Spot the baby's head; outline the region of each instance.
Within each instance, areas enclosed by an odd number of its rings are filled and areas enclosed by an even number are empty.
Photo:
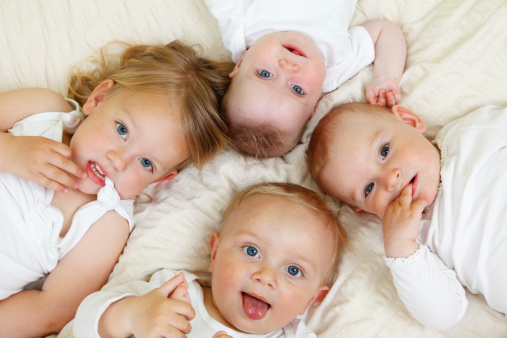
[[[321,119],[313,132],[308,151],[309,168],[317,183],[329,194],[354,208],[356,212],[365,211],[375,215],[382,219],[389,204],[399,196],[403,188],[411,183],[413,200],[424,199],[429,206],[436,196],[440,178],[440,156],[438,150],[424,136],[425,124],[420,117],[406,108],[395,106],[391,109],[360,103],[348,103],[335,108]]]
[[[298,185],[286,183],[265,183],[250,187],[240,192],[233,198],[224,214],[220,234],[214,233],[210,241],[211,259],[209,270],[212,274],[212,285],[213,303],[226,322],[239,330],[249,333],[267,333],[282,328],[304,312],[312,304],[321,301],[327,293],[335,275],[338,263],[346,242],[346,235],[331,210],[321,195]]]
[[[230,82],[228,75],[233,66],[233,63],[219,63],[200,57],[194,49],[174,40],[169,45],[138,45],[126,49],[118,66],[111,66],[103,57],[98,69],[87,75],[78,71],[72,78],[68,96],[83,104],[83,111],[88,116],[78,128],[71,141],[72,153],[83,157],[75,159],[77,164],[87,168],[88,178],[84,185],[80,183],[80,187],[91,193],[103,184],[104,174],[111,178],[122,198],[134,197],[151,183],[164,180],[172,177],[190,163],[200,168],[228,144],[228,129],[220,111],[220,102]],[[103,149],[102,153],[89,148],[95,143]]]
[[[326,72],[325,64],[322,56],[310,38],[304,34],[292,31],[269,33],[255,41],[239,60],[230,76],[232,80],[229,90],[224,100],[224,108],[230,123],[232,141],[241,152],[260,157],[275,157],[285,154],[296,146],[302,134],[305,124],[313,114],[317,103],[321,95]]]

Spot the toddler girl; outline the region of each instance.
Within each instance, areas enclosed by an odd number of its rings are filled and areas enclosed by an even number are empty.
[[[100,289],[107,279],[125,244],[133,224],[133,199],[150,184],[170,179],[191,162],[200,168],[227,144],[226,128],[219,111],[219,102],[228,84],[229,63],[216,63],[199,57],[193,49],[176,41],[164,46],[133,46],[124,51],[119,67],[111,70],[102,57],[101,67],[90,74],[77,73],[72,79],[67,100],[50,90],[35,88],[12,91],[0,95],[0,195],[2,220],[0,224],[0,336],[40,336],[59,331],[74,315],[80,302],[89,294]],[[22,290],[25,285],[47,275],[41,290]],[[78,103],[83,104],[82,113]]]

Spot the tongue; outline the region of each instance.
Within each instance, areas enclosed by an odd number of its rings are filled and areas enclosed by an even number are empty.
[[[268,304],[256,298],[244,293],[243,296],[243,304],[244,310],[246,314],[249,318],[254,320],[258,320],[262,319],[266,315],[268,308]]]

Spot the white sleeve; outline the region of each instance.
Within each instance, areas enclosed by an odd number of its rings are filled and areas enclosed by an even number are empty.
[[[96,292],[90,295],[80,304],[75,317],[73,329],[73,333],[75,337],[95,337],[100,338],[98,331],[98,324],[102,315],[111,304],[121,299],[131,296],[141,296],[159,287],[168,280],[175,276],[177,273],[171,270],[164,269],[153,274],[149,282],[141,281],[134,281],[106,290]]]
[[[251,1],[241,0],[203,0],[208,8],[217,21],[220,33],[225,46],[232,54],[233,61],[238,62],[242,52],[246,49],[243,30],[243,24],[245,13],[248,8]],[[243,49],[241,51],[237,49]],[[237,47],[242,46],[243,48]]]
[[[411,256],[407,258],[385,258],[385,262],[390,269],[393,277],[393,281],[399,296],[411,314],[420,321],[423,325],[442,330],[448,329],[454,325],[464,316],[468,304],[464,288],[458,280],[455,271],[450,269],[433,253],[425,246],[420,245],[419,249]]]

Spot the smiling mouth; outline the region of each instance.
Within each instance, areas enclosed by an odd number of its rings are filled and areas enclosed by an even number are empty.
[[[268,311],[272,306],[264,300],[257,297],[244,292],[242,292],[243,306],[245,313],[250,319],[255,320],[259,320],[265,317]]]
[[[89,161],[86,166],[87,170],[88,176],[94,183],[100,186],[104,186],[105,185],[105,181],[106,175],[101,168],[99,164],[95,162]]]
[[[304,57],[306,57],[306,56],[301,50],[296,47],[287,45],[284,45],[283,47],[293,54]]]
[[[94,162],[90,162],[90,167],[92,171],[95,175],[96,176],[102,180],[105,180],[106,175],[104,174],[99,165],[98,165]]]

